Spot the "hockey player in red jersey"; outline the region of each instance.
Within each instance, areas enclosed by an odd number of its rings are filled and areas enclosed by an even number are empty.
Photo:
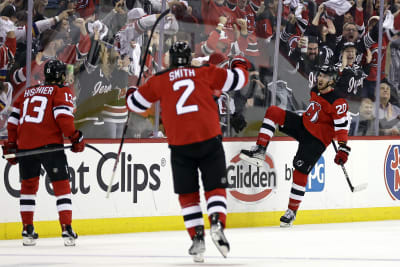
[[[80,152],[84,150],[85,145],[81,131],[75,130],[73,111],[74,106],[71,89],[63,85],[66,74],[66,65],[59,60],[50,60],[44,65],[45,84],[26,88],[14,102],[8,121],[8,140],[4,143],[3,150],[4,155],[21,151],[37,150],[43,148],[51,148],[62,147],[64,143],[64,136],[69,138],[72,144],[71,151]],[[57,199],[56,203],[65,246],[73,246],[78,235],[71,229],[72,211],[71,192],[66,154],[62,150],[60,151],[40,154],[18,158],[21,182],[20,199],[20,210],[23,226],[23,245],[31,246],[36,244],[38,234],[34,231],[33,220],[36,194],[38,189],[41,164],[46,171],[52,184],[54,193]],[[18,160],[9,158],[9,163],[16,164]]]
[[[229,244],[224,234],[227,210],[226,191],[227,186],[225,153],[222,145],[221,130],[219,123],[218,107],[214,99],[215,91],[222,91],[226,92],[240,89],[247,84],[249,63],[246,59],[239,57],[232,60],[230,69],[219,68],[214,65],[206,65],[199,67],[191,67],[191,50],[186,42],[175,42],[170,49],[170,68],[153,76],[143,85],[138,88],[129,89],[126,96],[127,106],[132,112],[143,112],[150,107],[153,102],[160,101],[162,119],[171,152],[171,163],[173,176],[174,190],[179,196],[184,222],[193,243],[189,250],[195,262],[204,262],[203,254],[205,250],[204,235],[204,222],[200,202],[198,169],[201,171],[201,178],[207,203],[207,211],[211,227],[211,238],[221,253],[225,258],[229,250]]]
[[[269,142],[274,134],[276,124],[280,125],[279,130],[296,139],[299,143],[298,149],[293,160],[294,167],[292,188],[289,197],[289,203],[287,211],[280,219],[281,227],[287,227],[291,226],[296,217],[299,206],[305,195],[307,180],[308,175],[325,150],[335,137],[339,144],[339,148],[334,160],[335,164],[342,164],[346,163],[350,150],[347,145],[349,124],[348,117],[348,105],[345,99],[339,97],[334,88],[335,78],[334,80],[335,72],[333,68],[329,66],[323,66],[318,74],[317,85],[311,89],[311,94],[310,103],[306,111],[300,116],[292,112],[284,110],[276,106],[270,106],[267,110],[257,139],[256,146],[249,150],[242,150],[239,157],[244,160],[258,166],[262,165],[265,158],[265,152]]]

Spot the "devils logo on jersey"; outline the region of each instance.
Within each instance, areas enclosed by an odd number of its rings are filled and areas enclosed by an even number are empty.
[[[310,102],[310,103],[305,113],[305,115],[310,121],[314,123],[315,122],[318,120],[318,115],[321,110],[321,105],[319,103],[315,102]]]

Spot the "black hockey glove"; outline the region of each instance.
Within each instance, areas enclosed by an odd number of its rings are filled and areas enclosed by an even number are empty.
[[[247,125],[247,123],[244,117],[241,113],[234,113],[231,118],[230,121],[231,125],[235,131],[237,133],[238,133],[244,129]]]
[[[13,154],[17,152],[17,144],[15,142],[11,142],[5,141],[3,147],[2,145],[3,155],[9,154]],[[12,165],[14,165],[18,163],[18,162],[17,158],[10,158],[6,160]]]

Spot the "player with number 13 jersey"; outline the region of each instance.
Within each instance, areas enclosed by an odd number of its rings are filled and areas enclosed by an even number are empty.
[[[9,132],[11,129],[11,134],[9,134],[9,138],[13,136],[12,132],[17,131],[18,141],[18,149],[31,149],[41,147],[48,144],[64,144],[63,133],[65,137],[71,136],[75,132],[73,111],[74,106],[73,101],[73,95],[70,88],[59,84],[47,84],[45,85],[39,85],[28,88],[20,94],[13,104],[13,112],[9,119]]]

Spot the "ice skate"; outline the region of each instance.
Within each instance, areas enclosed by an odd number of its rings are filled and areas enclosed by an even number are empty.
[[[224,257],[226,258],[228,253],[230,249],[229,243],[226,238],[223,231],[223,227],[221,222],[219,219],[219,214],[214,212],[211,216],[211,237],[213,241],[217,248],[223,256]]]
[[[29,224],[30,225],[24,225],[24,228],[22,232],[23,241],[23,245],[26,246],[32,246],[36,245],[36,240],[38,239],[38,235],[34,230],[34,226]]]
[[[63,229],[62,233],[62,237],[64,241],[64,245],[67,246],[75,246],[75,241],[78,237],[78,236],[72,229],[71,225],[63,225],[62,227]]]
[[[195,262],[204,262],[205,243],[204,238],[204,226],[196,226],[195,229],[196,234],[195,235],[192,241],[193,241],[192,245],[189,249],[189,254],[193,256],[194,263]]]
[[[288,209],[282,217],[281,215],[280,222],[280,227],[291,227],[293,223],[293,222],[296,218],[296,215],[297,211],[294,211],[290,209]]]
[[[239,158],[248,162],[258,167],[264,166],[263,165],[265,161],[265,157],[266,147],[259,145],[255,145],[257,146],[253,146],[250,150],[241,150],[240,155],[239,153]]]

